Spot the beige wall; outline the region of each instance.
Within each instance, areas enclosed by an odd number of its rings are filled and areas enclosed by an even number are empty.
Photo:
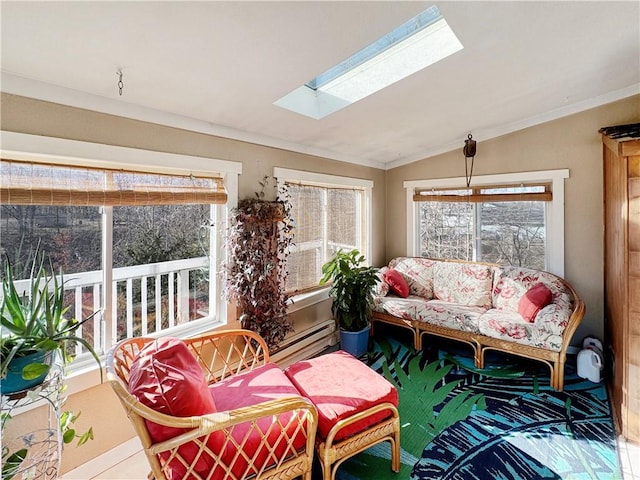
[[[474,175],[482,175],[568,168],[571,176],[565,180],[565,276],[586,303],[587,311],[583,322],[574,336],[573,344],[579,344],[586,334],[603,338],[603,247],[602,150],[599,127],[640,122],[640,95],[627,99],[486,141],[478,138]],[[461,138],[460,149],[387,171],[386,252],[387,260],[397,256],[406,255],[406,198],[403,181],[455,177],[464,177],[463,139]]]

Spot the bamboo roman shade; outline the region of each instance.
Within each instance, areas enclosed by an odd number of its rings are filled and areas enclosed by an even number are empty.
[[[294,234],[295,245],[289,255],[287,262],[287,282],[285,288],[290,294],[297,294],[321,288],[318,283],[322,275],[322,265],[332,257],[339,248],[348,250],[358,247],[362,252],[364,243],[365,222],[364,215],[366,210],[363,205],[365,193],[364,188],[344,186],[323,185],[318,183],[311,184],[295,181],[285,181],[292,206],[291,214],[295,221]]]
[[[201,176],[164,174],[124,170],[93,168],[26,162],[1,159],[0,164],[0,203],[22,205],[101,206],[192,204],[221,204],[226,202],[227,195],[222,178]]]
[[[434,189],[416,188],[412,199],[417,202],[467,202],[471,203],[494,202],[533,201],[552,201],[551,185],[547,183],[539,183],[535,184],[500,185],[494,186],[482,186],[466,188],[452,188]]]

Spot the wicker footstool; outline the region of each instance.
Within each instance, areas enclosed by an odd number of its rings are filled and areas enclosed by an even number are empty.
[[[380,442],[389,441],[391,445],[391,469],[398,473],[400,466],[400,450],[398,404],[398,395],[395,387],[383,377],[349,354],[339,351],[308,360],[297,362],[286,369],[285,373],[303,396],[307,397],[316,406],[318,413],[318,427],[316,439],[316,451],[322,466],[324,480],[333,480],[340,464],[348,458]]]

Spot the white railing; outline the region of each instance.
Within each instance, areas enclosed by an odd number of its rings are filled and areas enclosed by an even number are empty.
[[[145,335],[162,331],[208,315],[210,311],[209,301],[195,314],[191,315],[191,302],[196,302],[198,295],[197,285],[190,287],[190,276],[192,272],[204,272],[208,277],[209,267],[209,257],[199,257],[188,259],[118,268],[112,270],[112,298],[104,301],[110,303],[110,309],[102,307],[102,294],[103,272],[99,270],[65,275],[65,291],[73,293],[70,314],[78,318],[85,318],[91,313],[103,310],[82,326],[77,333],[87,339],[91,339],[95,350],[99,352],[104,351],[106,330],[102,328],[103,322],[111,324],[112,343],[122,338]],[[18,293],[29,292],[29,279],[14,282]],[[208,281],[206,281],[206,296],[209,300]],[[91,330],[82,332],[89,326]],[[78,346],[77,354],[82,353]],[[111,322],[107,321],[110,314]]]

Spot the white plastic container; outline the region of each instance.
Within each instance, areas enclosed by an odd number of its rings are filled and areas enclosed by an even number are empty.
[[[586,337],[583,342],[583,350],[580,351],[577,357],[577,373],[579,377],[584,378],[592,382],[597,383],[602,382],[603,361],[602,344],[598,339],[591,337]]]

